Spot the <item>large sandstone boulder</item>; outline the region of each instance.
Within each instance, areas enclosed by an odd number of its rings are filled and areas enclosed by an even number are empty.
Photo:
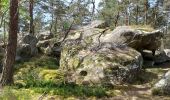
[[[160,80],[154,85],[153,90],[152,89],[153,94],[158,95],[170,95],[170,71],[168,71],[162,78],[161,80]]]
[[[76,43],[73,41],[68,41],[64,46],[61,54],[60,67],[68,72],[69,72],[69,74],[67,78],[69,82],[73,82],[77,84],[90,85],[113,85],[120,84],[124,82],[134,82],[138,76],[140,71],[142,67],[143,60],[141,54],[135,50],[129,47],[125,46],[116,46],[110,43],[105,43],[96,51],[90,50],[85,47],[80,43]]]
[[[108,34],[101,36],[100,41],[103,42],[110,42],[119,44],[123,44],[131,47],[135,49],[140,51],[143,50],[149,50],[154,51],[158,49],[161,45],[161,41],[162,41],[163,34],[162,32],[158,30],[150,32],[146,32],[138,29],[134,29],[130,27],[126,26],[121,26],[119,27],[118,27],[109,34]]]
[[[77,32],[70,34],[69,35],[66,40],[62,48],[61,55],[60,64],[60,68],[66,71],[66,81],[69,82],[73,82],[77,84],[90,85],[112,85],[121,84],[124,82],[134,82],[138,76],[141,70],[143,62],[143,58],[139,52],[132,48],[122,44],[118,44],[114,42],[102,42],[100,37],[104,37],[108,34],[112,34],[109,30],[94,28],[89,28],[85,27],[82,29],[77,31]]]
[[[16,60],[21,60],[18,58],[22,58],[20,59],[25,58],[29,58],[38,54],[38,50],[36,46],[36,45],[38,41],[38,40],[35,36],[29,35],[27,35],[24,37],[23,38],[20,42],[17,49],[17,55]]]

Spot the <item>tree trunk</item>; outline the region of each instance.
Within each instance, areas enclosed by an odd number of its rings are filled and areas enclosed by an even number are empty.
[[[145,0],[145,20],[144,24],[147,25],[148,12],[148,8],[149,4],[148,5],[148,0]]]
[[[125,17],[126,15],[125,20],[126,25],[129,25],[129,17],[127,9],[126,11],[126,14]]]
[[[31,35],[34,35],[34,27],[33,14],[33,5],[34,1],[32,0],[30,0],[29,4],[29,8],[30,18],[30,29],[29,30]]]
[[[1,10],[2,6],[2,0],[0,0],[0,17],[2,14],[2,10],[1,12],[2,8]]]
[[[53,9],[54,5],[52,0],[51,4],[52,8],[51,11],[52,9],[51,14],[51,19],[52,19],[50,27],[50,34],[52,35],[53,32],[52,32],[54,20],[54,7]]]
[[[118,24],[118,21],[120,16],[119,13],[119,11],[116,17],[115,24],[115,28]]]
[[[138,25],[138,21],[139,13],[139,7],[137,3],[136,10],[136,25]]]
[[[95,0],[92,0],[92,6],[93,4],[92,11],[92,19],[94,19],[95,11]]]
[[[9,85],[13,84],[13,78],[14,66],[16,53],[17,41],[18,24],[18,0],[10,0],[10,17],[9,21],[10,19],[9,26],[9,33],[8,42],[6,54],[4,64],[1,78],[0,83],[1,81],[1,86]]]
[[[154,28],[157,24],[158,13],[159,7],[159,0],[156,2],[156,4],[154,10],[154,25],[155,23]]]
[[[131,25],[131,12],[129,12],[128,21],[129,19],[128,25]]]
[[[55,19],[54,28],[54,32],[57,33],[57,27],[58,19],[56,15]]]

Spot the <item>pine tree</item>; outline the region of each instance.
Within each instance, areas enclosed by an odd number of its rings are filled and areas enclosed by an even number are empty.
[[[10,0],[10,15],[9,22],[10,20],[9,25],[9,30],[8,43],[6,52],[6,56],[5,59],[2,73],[1,80],[0,79],[1,86],[9,85],[13,84],[13,79],[14,69],[14,65],[16,53],[17,41],[18,25],[18,0]]]

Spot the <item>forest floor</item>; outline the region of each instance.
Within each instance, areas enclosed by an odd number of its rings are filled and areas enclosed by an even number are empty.
[[[170,70],[170,62],[167,62],[167,63],[159,65],[153,66],[155,67],[146,68],[144,73],[142,75],[143,83],[137,85],[133,84],[135,85],[124,86],[126,87],[122,88],[122,92],[118,95],[114,97],[108,99],[113,100],[170,100],[170,97],[168,96],[156,96],[152,95],[152,88],[155,83],[169,70]]]
[[[146,80],[141,84],[140,83],[131,85],[124,85],[118,86],[112,90],[112,89],[108,92],[112,92],[114,96],[112,97],[104,97],[100,98],[92,97],[87,98],[77,97],[70,97],[66,99],[71,100],[170,100],[170,97],[168,96],[156,96],[152,95],[152,87],[164,74],[165,73],[169,70],[170,70],[170,63],[165,63],[167,64],[159,65],[155,66],[151,68],[148,68],[144,71],[147,71],[143,74],[142,78],[148,79]],[[43,100],[47,100],[48,97],[48,100],[59,100],[63,99],[58,96],[47,96],[43,98],[45,99]]]
[[[157,65],[153,67],[148,67],[142,72],[140,76],[139,81],[134,84],[129,84],[117,86],[112,88],[106,89],[95,87],[94,88],[88,87],[75,86],[65,85],[54,85],[54,81],[40,81],[36,78],[38,74],[44,75],[46,80],[46,78],[52,79],[56,77],[60,78],[62,78],[57,76],[57,75],[61,76],[61,74],[55,71],[58,69],[59,65],[60,64],[56,61],[59,59],[55,59],[51,57],[40,56],[42,57],[38,57],[34,58],[27,62],[19,62],[16,66],[16,72],[14,76],[16,86],[4,88],[6,89],[2,90],[6,92],[0,92],[0,100],[170,100],[170,97],[166,96],[156,96],[152,95],[152,88],[155,83],[169,70],[170,70],[170,62],[166,63],[162,65]]]

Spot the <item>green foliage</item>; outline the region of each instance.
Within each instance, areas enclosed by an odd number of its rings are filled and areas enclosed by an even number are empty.
[[[110,26],[111,25],[115,22],[116,18],[117,13],[118,15],[119,10],[119,6],[117,0],[106,0],[108,1],[104,0],[104,2],[100,3],[100,5],[98,6],[103,7],[100,12],[100,13],[99,17],[109,22]]]
[[[55,60],[52,58],[43,56],[43,57],[33,59],[28,62],[17,64],[17,72],[16,72],[14,77],[15,87],[17,91],[19,91],[23,89],[33,91],[34,94],[38,93],[39,94],[47,93],[49,95],[59,95],[65,97],[75,96],[78,97],[92,97],[90,96],[102,97],[107,96],[107,92],[105,92],[109,89],[103,87],[93,86],[94,87],[86,86],[81,86],[73,84],[64,83],[64,73],[60,70],[53,66],[55,65],[56,67],[56,60]],[[19,94],[16,96],[14,92],[10,93],[13,97],[13,94],[17,98],[22,96],[22,98],[25,98],[24,93],[26,92],[23,92],[23,94]],[[51,67],[45,67],[43,66],[48,66],[47,65]],[[20,99],[16,99],[16,100],[20,100]],[[22,99],[23,100],[25,100],[26,99]],[[27,98],[26,100],[29,100]],[[44,63],[39,63],[42,62]]]
[[[66,97],[72,96],[83,97],[88,97],[92,96],[101,97],[107,96],[107,92],[106,94],[107,89],[102,87],[93,87],[83,86],[64,84],[60,84],[62,85],[57,85],[48,87],[34,88],[31,89],[33,90],[37,93],[47,93],[53,95],[58,95]]]
[[[5,87],[0,95],[0,100],[31,100],[32,96],[32,93],[28,91],[24,91],[22,90],[18,91],[10,87]]]
[[[69,23],[65,21],[64,23],[63,21],[63,28],[64,30],[68,30],[70,26],[70,24]]]
[[[1,10],[7,10],[9,6],[9,0],[1,0],[2,5],[1,3],[3,9]]]
[[[18,62],[15,67],[17,69],[29,67],[37,68],[52,69],[58,69],[59,67],[59,60],[52,57],[44,56],[39,56],[41,57],[36,57],[31,59],[30,61],[22,62]]]
[[[21,87],[28,87],[43,86],[48,84],[46,83],[54,84],[58,84],[63,82],[63,75],[62,71],[57,70],[59,66],[56,59],[55,59],[51,57],[43,56],[39,58],[34,58],[27,62],[20,63],[15,66],[16,68],[16,72],[14,76],[15,84],[16,86]]]
[[[56,83],[62,83],[64,80],[64,73],[60,70],[41,70],[39,74],[40,77],[45,81],[50,81]]]

